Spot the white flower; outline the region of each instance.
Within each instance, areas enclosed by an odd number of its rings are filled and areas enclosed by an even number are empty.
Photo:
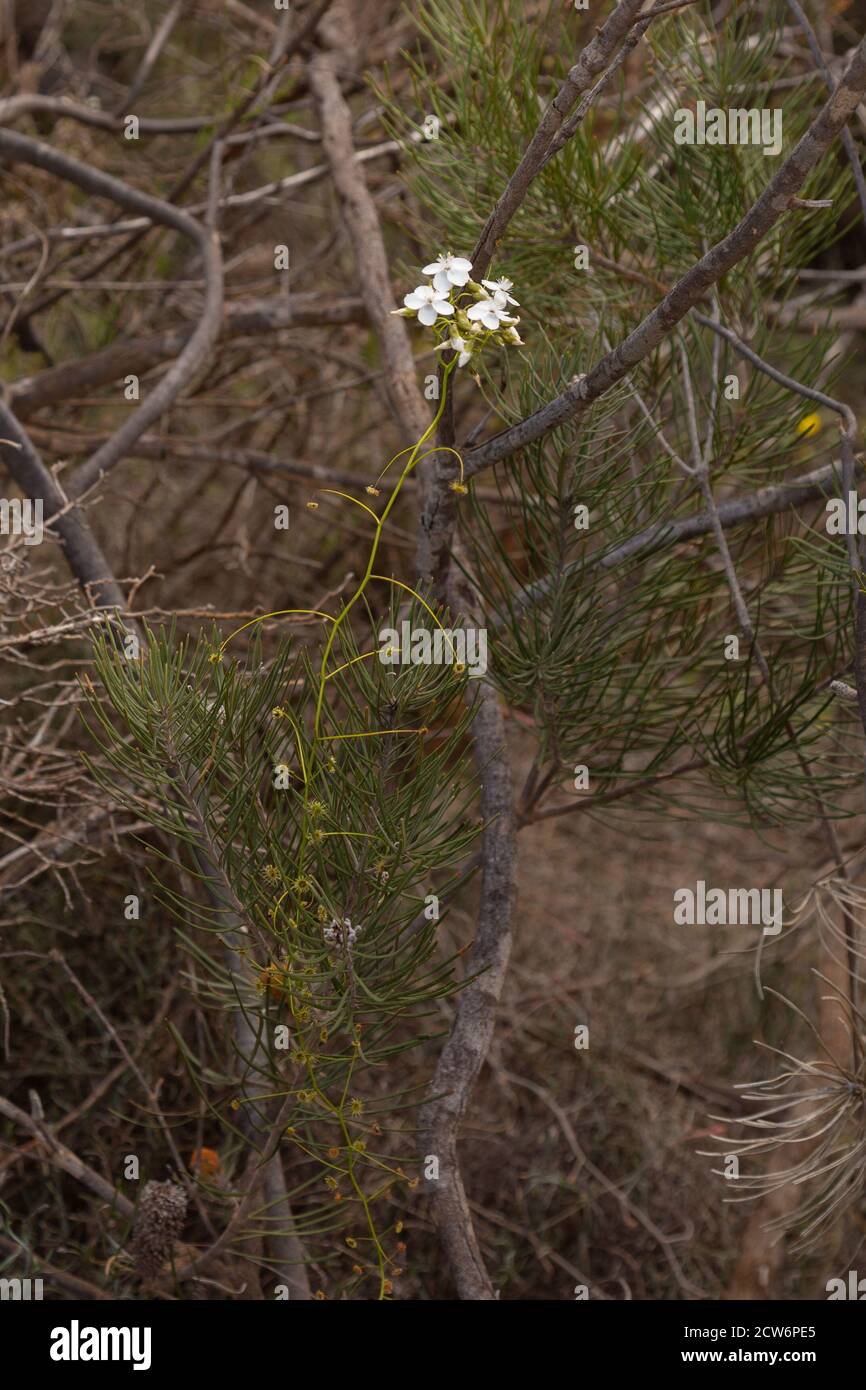
[[[510,291],[513,287],[513,282],[505,276],[496,281],[482,280],[482,285],[493,293],[494,299],[501,299],[503,306],[507,303],[517,306],[519,302],[511,296]]]
[[[449,316],[454,315],[454,307],[441,291],[429,286],[423,285],[418,287],[404,297],[404,304],[408,309],[417,311],[417,315],[419,322],[426,326],[432,326],[440,315]]]
[[[509,303],[514,304],[518,303],[508,294],[500,289],[496,289],[493,293],[492,298],[499,310],[505,312]],[[510,321],[515,323],[519,321],[518,317],[511,316]]]
[[[470,359],[472,354],[472,345],[453,330],[449,340],[438,345],[436,351],[450,350],[458,354],[458,366],[463,368]]]
[[[442,293],[450,293],[451,287],[462,287],[467,283],[472,267],[471,261],[464,257],[443,254],[435,261],[423,267],[423,273],[434,277],[433,284],[435,289]]]
[[[470,320],[479,320],[483,326],[492,331],[497,330],[504,326],[513,324],[519,321],[507,313],[507,303],[501,291],[497,291],[493,297],[484,297],[468,308],[467,315]]]

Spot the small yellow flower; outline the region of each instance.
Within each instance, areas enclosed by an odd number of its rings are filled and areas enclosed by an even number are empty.
[[[357,1242],[354,1238],[347,1236],[345,1239],[347,1246],[353,1249],[357,1247]]]
[[[264,866],[263,871],[263,876],[268,883],[275,884],[280,882],[281,876],[279,871],[275,865],[269,863]]]
[[[311,510],[318,509],[319,503],[313,500],[311,500],[306,503],[306,507]]]
[[[453,480],[449,485],[450,490],[459,495],[468,495],[468,486],[458,480]]]
[[[222,650],[214,650],[209,657],[209,662],[212,664],[218,664],[222,659]]]
[[[803,438],[811,438],[816,436],[820,431],[822,427],[822,422],[820,416],[816,413],[810,413],[802,418],[798,423],[796,427],[796,431],[799,436]]]
[[[315,1299],[322,1301],[322,1300],[326,1300],[326,1294],[320,1288],[314,1295]]]
[[[363,1103],[360,1099],[351,1099],[350,1106],[350,1114],[353,1116],[360,1116],[363,1112],[364,1108]]]
[[[380,496],[380,490],[372,485],[368,485],[365,490],[369,495],[374,496]]]

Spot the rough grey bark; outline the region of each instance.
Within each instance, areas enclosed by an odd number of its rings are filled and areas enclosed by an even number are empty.
[[[511,951],[511,922],[516,890],[515,831],[510,767],[504,748],[504,726],[497,693],[487,682],[479,682],[478,707],[471,728],[481,786],[481,812],[483,819],[481,900],[473,944],[467,965],[469,975],[480,974],[460,994],[451,1033],[443,1048],[430,1090],[432,1098],[423,1107],[420,1128],[424,1156],[433,1155],[439,1159],[439,1180],[427,1180],[437,1226],[460,1299],[490,1300],[496,1297],[479,1248],[459,1166],[456,1139],[474,1087],[490,1046]]]

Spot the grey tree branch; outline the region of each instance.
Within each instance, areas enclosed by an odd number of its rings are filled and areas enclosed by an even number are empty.
[[[471,256],[474,277],[477,281],[485,274],[495,255],[497,246],[510,222],[523,201],[531,183],[543,166],[562,127],[578,99],[591,85],[594,79],[610,62],[618,45],[635,22],[645,0],[620,0],[612,14],[583,51],[547,109],[517,168],[488,219]]]
[[[707,430],[707,445],[702,453],[697,438],[696,408],[687,355],[679,333],[679,347],[692,445],[693,468],[713,524],[713,533],[740,628],[750,646],[764,684],[774,704],[778,701],[776,686],[770,666],[754,626],[718,512],[710,477],[711,429]],[[809,786],[819,821],[841,878],[848,878],[848,872],[838,836],[809,762],[800,747],[796,729],[791,719],[786,717],[785,728],[806,782]],[[856,1062],[859,1050],[855,1016],[857,1001],[856,926],[850,912],[843,908],[847,959],[845,977],[839,982],[849,1015],[850,1037]],[[723,335],[747,355],[750,360],[773,379],[789,384],[792,389],[799,390],[801,385],[771,367],[726,330]],[[850,481],[852,456],[852,440],[855,424],[853,413],[838,401],[831,404],[847,423],[842,442],[847,441],[848,451],[844,458],[845,473]],[[827,965],[832,972],[834,963],[831,952]],[[710,327],[715,326],[713,320],[706,320]]]
[[[841,465],[832,463],[787,482],[760,489],[748,495],[717,503],[717,513],[722,526],[726,529],[801,506],[832,494],[842,480]],[[613,548],[576,561],[564,569],[563,574],[580,573],[587,568],[611,569],[638,555],[644,557],[677,544],[688,542],[713,531],[712,518],[706,510],[689,517],[655,524]],[[551,589],[553,582],[549,576],[526,587],[518,600],[521,607],[538,601]],[[862,478],[866,470],[862,461],[856,461],[855,477]]]
[[[470,477],[574,418],[631,372],[699,301],[708,289],[735,265],[753,252],[760,240],[789,208],[792,198],[848,121],[866,92],[866,39],[856,49],[835,91],[755,204],[726,237],[711,248],[675,285],[651,313],[617,347],[603,357],[589,373],[573,380],[561,394],[530,416],[478,446],[464,457],[465,476]]]
[[[74,495],[79,496],[120,460],[133,444],[169,407],[207,359],[220,331],[223,299],[222,260],[218,236],[215,230],[206,228],[182,210],[133,188],[112,176],[100,172],[42,143],[6,130],[0,130],[0,154],[45,170],[97,197],[106,198],[129,211],[141,214],[156,222],[178,231],[195,245],[201,255],[206,283],[205,301],[199,324],[178,357],[155,388],[131,415],[124,425],[84,464],[75,479]]]
[[[533,179],[575,132],[588,110],[649,26],[652,16],[643,18],[614,59],[615,49],[634,23],[644,0],[621,0],[611,16],[582,53],[546,111],[522,159],[491,214],[472,253],[473,274],[476,280],[484,278],[503,234],[524,199]],[[447,587],[451,545],[456,519],[456,500],[448,485],[453,473],[452,456],[443,454],[432,464],[430,485],[426,492],[420,530],[419,573],[423,581],[440,590]],[[453,405],[450,401],[440,428],[438,442],[445,447],[454,446]],[[576,113],[565,121],[581,93],[586,93]],[[590,85],[599,71],[604,74],[594,87]]]
[[[166,12],[153,34],[130,87],[123,100],[123,105],[128,112],[148,79],[176,25],[182,14],[187,0],[176,0]]]
[[[402,433],[409,439],[418,439],[429,425],[429,414],[417,384],[415,363],[405,322],[391,313],[396,307],[390,281],[388,259],[376,208],[353,148],[350,110],[342,94],[335,70],[335,54],[322,52],[314,55],[309,68],[310,84],[320,120],[323,147],[342,208],[344,224],[351,243],[360,274],[363,299],[370,322],[381,345],[385,366],[385,387],[389,405]]]
[[[134,1215],[135,1207],[131,1201],[112,1187],[106,1180],[57,1139],[46,1126],[39,1123],[4,1097],[0,1095],[0,1113],[31,1135],[40,1145],[50,1162],[71,1176],[128,1220]]]
[[[511,923],[516,887],[516,849],[511,774],[504,746],[504,728],[498,696],[493,686],[481,680],[472,734],[481,787],[481,813],[483,818],[481,903],[467,971],[478,976],[460,993],[451,1034],[443,1048],[431,1087],[431,1096],[421,1112],[420,1128],[424,1154],[438,1157],[440,1178],[427,1181],[439,1235],[461,1299],[492,1300],[495,1294],[479,1248],[459,1167],[457,1135],[491,1042],[511,950]]]
[[[9,473],[26,497],[36,500],[41,499],[47,514],[44,520],[57,531],[70,569],[90,601],[97,607],[122,610],[126,607],[125,599],[102,550],[92,533],[80,507],[68,510],[68,500],[4,400],[0,397],[0,455]]]
[[[117,237],[150,230],[155,219],[144,215],[126,220],[83,227],[69,227],[24,238],[3,250],[4,255],[41,246],[43,235],[49,239],[68,242]],[[328,164],[320,164],[246,191],[221,197],[219,201],[220,210],[252,207],[277,195],[318,182],[330,172]],[[398,140],[387,140],[354,152],[353,161],[360,166],[388,155],[398,155],[403,147]],[[207,201],[189,206],[185,211],[192,216],[198,216],[207,209]],[[413,131],[409,139],[417,144],[424,137]]]
[[[237,995],[237,1006],[233,1011],[233,1037],[243,1069],[238,1083],[248,1102],[240,1124],[255,1150],[247,1181],[246,1195],[223,1233],[208,1253],[208,1259],[223,1247],[228,1229],[234,1233],[239,1224],[239,1212],[249,1212],[256,1189],[262,1191],[273,1227],[267,1235],[279,1279],[287,1284],[294,1299],[304,1301],[311,1299],[304,1248],[296,1233],[279,1147],[285,1123],[284,1112],[292,1097],[281,1105],[277,1117],[272,1112],[273,1084],[268,1075],[268,1053],[256,1024],[262,1016],[253,992],[245,982],[246,974],[237,946],[245,940],[241,930],[248,924],[252,930],[246,940],[255,934],[255,924],[247,917],[221,862],[208,826],[205,800],[197,787],[194,773],[177,762],[177,776],[195,833],[192,848],[196,864],[221,920],[221,937],[227,968]],[[260,1168],[255,1166],[256,1154],[261,1154]],[[195,1269],[203,1267],[196,1259]]]
[[[516,832],[511,774],[505,742],[504,725],[497,692],[487,681],[481,681],[472,733],[481,784],[481,805],[485,826],[481,852],[482,866],[481,903],[469,967],[478,977],[459,996],[452,1032],[442,1052],[420,1122],[425,1152],[438,1157],[440,1177],[428,1182],[440,1237],[460,1298],[486,1301],[496,1297],[478,1244],[460,1170],[457,1147],[459,1129],[491,1041],[511,950],[511,925],[516,893]],[[472,254],[474,276],[481,279],[491,262],[497,243],[538,171],[554,151],[554,140],[577,97],[608,64],[618,41],[628,32],[642,1],[623,0],[595,40],[588,46],[550,107]],[[448,488],[447,466],[434,467],[420,523],[419,573],[441,599],[447,593],[455,512],[454,497]],[[453,413],[449,410],[443,417],[438,444],[453,446]],[[591,103],[589,97],[571,125],[570,134]],[[604,81],[595,87],[592,97],[602,89]]]
[[[123,133],[125,117],[100,110],[94,107],[80,105],[64,97],[53,97],[36,93],[24,93],[0,101],[0,125],[7,125],[22,116],[36,114],[50,114],[58,117],[71,119],[82,125],[115,133]],[[194,133],[214,125],[215,117],[205,115],[192,117],[160,118],[139,117],[139,131],[145,134],[169,134]]]
[[[108,1300],[111,1296],[90,1282],[77,1277],[34,1254],[10,1237],[0,1234],[0,1248],[12,1255],[17,1252],[30,1258],[36,1269],[61,1286],[68,1288],[70,1292],[81,1298],[103,1301]]]
[[[182,352],[195,329],[184,325],[134,339],[117,341],[106,348],[16,381],[7,387],[8,399],[19,418],[25,420],[37,410],[91,391],[130,374],[141,375]],[[284,329],[340,325],[366,321],[366,312],[360,298],[352,296],[332,298],[311,293],[294,296],[287,300],[280,297],[228,306],[220,326],[220,340],[280,331]]]
[[[834,82],[832,74],[824,58],[816,36],[806,14],[798,0],[787,0],[788,7],[801,27],[814,60],[824,79],[829,91],[833,92]],[[863,218],[866,222],[866,185],[859,155],[853,137],[847,128],[841,132],[841,140],[850,164],[855,182]]]

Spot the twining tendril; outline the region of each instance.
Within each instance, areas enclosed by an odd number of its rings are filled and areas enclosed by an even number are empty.
[[[421,462],[433,455],[451,455],[457,462],[457,476],[449,486],[460,495],[466,493],[462,455],[453,447],[427,443],[434,437],[444,414],[452,372],[473,360],[487,344],[519,345],[510,280],[484,281],[479,286],[470,279],[471,264],[466,258],[444,255],[423,269],[433,282],[408,294],[398,314],[415,318],[435,333],[438,351],[446,353],[441,365],[439,402],[433,418],[418,440],[392,456],[375,479],[377,485],[400,460],[402,469],[379,516],[365,501],[335,488],[322,488],[321,492],[355,504],[373,520],[374,527],[365,568],[354,590],[336,616],[317,610],[296,608],[279,610],[248,621],[227,636],[210,658],[217,663],[235,638],[257,624],[276,617],[319,618],[330,624],[319,668],[311,739],[305,759],[301,729],[291,713],[279,706],[273,716],[287,719],[295,737],[303,790],[296,878],[280,895],[269,914],[274,934],[278,933],[277,918],[288,910],[284,903],[295,891],[298,897],[312,888],[312,879],[303,871],[308,845],[335,837],[377,839],[367,831],[326,830],[318,823],[325,807],[314,795],[324,744],[357,739],[423,737],[429,732],[427,726],[386,728],[336,734],[322,732],[330,680],[349,668],[378,654],[366,651],[328,669],[339,634],[372,582],[383,582],[412,596],[440,629],[455,657],[452,639],[431,605],[412,585],[376,572],[375,565],[384,529],[408,479]],[[346,1177],[362,1209],[376,1259],[381,1299],[392,1290],[387,1276],[390,1259],[372,1217],[372,1204],[397,1180],[406,1180],[402,1170],[367,1152],[365,1143],[351,1137],[346,1109],[350,1083],[358,1060],[363,1058],[360,1023],[355,1025],[342,1096],[337,1105],[329,1098],[316,1072],[316,1056],[304,1038],[310,1010],[302,1000],[311,993],[304,974],[287,961],[285,967],[267,966],[260,976],[269,990],[276,984],[289,1003],[299,1042],[293,1059],[303,1065],[307,1083],[296,1092],[301,1103],[314,1104],[339,1125],[344,1149],[331,1148],[323,1155],[303,1142],[292,1127],[286,1133],[301,1151],[325,1165],[337,1198],[337,1176]],[[354,938],[362,928],[350,925],[345,936],[338,920],[324,934],[335,951],[343,950],[348,965]],[[360,1159],[383,1172],[383,1183],[368,1195],[356,1174]],[[366,487],[367,495],[380,496],[379,488],[374,483]]]

